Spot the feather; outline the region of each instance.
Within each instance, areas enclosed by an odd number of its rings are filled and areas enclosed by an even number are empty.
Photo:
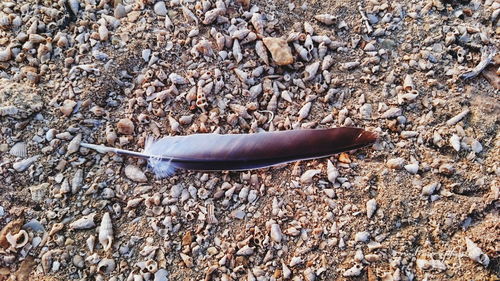
[[[144,152],[137,152],[91,144],[81,143],[83,147],[94,149],[101,153],[109,152],[147,159],[150,167],[157,176],[162,177],[170,175],[177,169],[182,169],[203,171],[238,170],[248,170],[262,168],[295,161],[326,157],[338,153],[363,147],[376,141],[377,135],[359,128],[334,128],[330,129],[310,129],[286,131],[268,132],[252,134],[231,134],[227,135],[211,134],[197,134],[186,136],[165,137],[155,141],[149,138],[146,142]]]

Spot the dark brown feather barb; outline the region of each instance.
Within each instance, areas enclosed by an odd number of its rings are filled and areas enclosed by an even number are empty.
[[[82,143],[81,145],[88,148],[95,149],[101,153],[110,152],[148,159],[150,167],[159,176],[165,176],[173,173],[176,168],[183,169],[205,171],[232,170],[246,170],[262,168],[295,161],[325,157],[338,153],[363,147],[376,141],[377,135],[359,128],[334,128],[330,129],[312,129],[285,131],[268,132],[252,134],[232,134],[228,135],[210,134],[198,134],[186,136],[165,137],[156,141],[148,141],[143,153]]]

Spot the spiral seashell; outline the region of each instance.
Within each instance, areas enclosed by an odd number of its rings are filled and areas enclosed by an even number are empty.
[[[335,17],[333,15],[327,14],[320,14],[313,17],[320,22],[327,25],[332,25],[335,21]]]
[[[262,35],[264,32],[264,20],[262,15],[258,13],[254,13],[250,21],[255,29],[257,33]]]
[[[204,20],[202,22],[203,24],[208,25],[215,21],[216,20],[218,16],[224,15],[226,13],[226,9],[224,8],[216,8],[206,12],[204,16]]]
[[[103,215],[99,229],[99,234],[98,239],[104,250],[105,251],[109,250],[111,248],[113,240],[113,231],[112,222],[110,216],[111,215],[107,212]]]
[[[321,62],[317,61],[305,67],[305,71],[303,73],[303,80],[305,81],[309,81],[314,79],[314,77],[315,77],[320,65],[320,63]]]
[[[489,265],[490,260],[489,258],[473,241],[466,237],[465,240],[467,247],[467,255],[473,260],[486,267]]]
[[[22,142],[19,142],[12,146],[12,147],[9,152],[11,155],[23,158],[27,156],[27,154],[26,143]]]
[[[113,259],[106,258],[104,259],[103,259],[98,263],[97,268],[98,272],[104,273],[105,274],[109,274],[115,270],[116,265]]]

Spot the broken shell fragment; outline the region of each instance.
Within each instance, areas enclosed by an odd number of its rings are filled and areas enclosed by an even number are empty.
[[[294,60],[291,52],[291,48],[290,48],[285,40],[281,38],[266,37],[262,39],[264,44],[270,52],[275,63],[280,66],[291,64]]]
[[[69,227],[72,229],[78,230],[94,228],[96,226],[94,222],[94,216],[96,215],[95,213],[91,213],[91,214],[84,216],[81,218],[70,223]]]

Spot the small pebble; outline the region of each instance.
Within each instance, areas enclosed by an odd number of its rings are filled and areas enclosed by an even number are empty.
[[[139,168],[136,166],[132,165],[128,165],[125,167],[125,171],[124,171],[126,176],[133,181],[138,182],[147,182],[147,178],[140,168],[139,170]]]
[[[118,123],[117,124],[117,129],[120,134],[128,135],[132,135],[134,132],[135,127],[133,122],[129,119],[127,118],[123,118],[125,119],[120,119]]]
[[[63,115],[67,117],[70,116],[73,111],[73,110],[77,103],[75,101],[67,99],[67,100],[64,101],[62,106],[60,107],[60,111],[61,111]]]

